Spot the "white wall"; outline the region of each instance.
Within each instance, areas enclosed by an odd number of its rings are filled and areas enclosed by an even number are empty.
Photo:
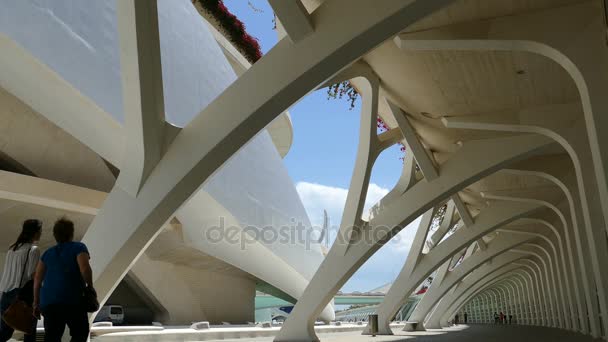
[[[24,47],[118,120],[122,121],[123,115],[115,8],[115,1],[27,0],[20,1],[0,0],[0,31]],[[237,78],[203,19],[196,11],[189,0],[159,0],[159,19],[166,112],[168,121],[182,127]],[[205,185],[204,189],[242,225],[281,227],[300,222],[310,228],[310,222],[293,184],[267,132],[263,131],[238,153]],[[309,251],[302,245],[271,243],[266,246],[306,279],[311,278],[323,258],[319,245],[314,243]],[[284,278],[287,283],[292,277],[286,274]]]

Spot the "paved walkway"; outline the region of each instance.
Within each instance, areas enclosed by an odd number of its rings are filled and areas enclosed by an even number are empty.
[[[591,337],[573,333],[558,329],[536,327],[516,326],[470,325],[472,326],[459,325],[461,326],[438,330],[433,330],[425,332],[409,332],[395,331],[396,336],[378,336],[376,337],[364,336],[357,332],[320,334],[321,342],[365,342],[369,341],[386,342],[499,342],[595,342]],[[252,338],[246,340],[252,342],[267,342],[272,341],[272,338]],[[222,340],[225,342],[241,342],[244,340]]]

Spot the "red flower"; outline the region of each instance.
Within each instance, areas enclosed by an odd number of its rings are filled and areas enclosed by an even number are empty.
[[[230,40],[236,45],[250,62],[254,63],[262,57],[261,48],[257,39],[249,35],[246,31],[245,25],[233,14],[232,14],[224,4],[222,0],[197,0],[203,8],[217,20],[220,25],[226,32],[229,36]]]

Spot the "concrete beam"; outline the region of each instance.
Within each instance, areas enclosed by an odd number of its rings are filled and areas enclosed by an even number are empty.
[[[303,39],[314,31],[314,28],[310,19],[310,15],[300,0],[269,0],[269,3],[273,9],[278,20],[286,32],[290,40],[294,43],[296,43]]]
[[[387,100],[387,102],[392,113],[397,122],[398,126],[410,149],[410,152],[413,153],[421,171],[427,180],[431,181],[436,179],[439,177],[439,173],[431,157],[420,141],[414,129],[409,121],[405,112],[391,101]]]
[[[107,195],[106,193],[40,178],[17,174],[4,171],[0,171],[0,198],[25,203],[38,205],[63,210],[93,215],[97,214]]]
[[[127,134],[125,159],[117,182],[126,192],[135,197],[160,159],[164,151],[165,117],[159,30],[157,4],[157,0],[122,0],[117,2],[117,23],[120,45],[121,69],[125,122],[125,130]]]

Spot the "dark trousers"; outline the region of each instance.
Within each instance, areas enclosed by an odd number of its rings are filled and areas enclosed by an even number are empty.
[[[81,306],[71,305],[48,305],[42,309],[42,315],[44,316],[45,342],[60,342],[64,333],[66,325],[68,326],[72,342],[85,342],[88,340],[89,332],[89,325],[87,312]]]
[[[19,294],[19,289],[15,289],[8,292],[2,293],[0,300],[0,310],[3,314],[8,308],[17,298],[18,292]],[[0,319],[0,342],[5,342],[9,340],[12,336],[14,332],[14,329],[6,324],[3,320]],[[34,335],[25,335],[24,342],[35,342],[36,338],[34,333]],[[34,332],[36,323],[34,325]]]

